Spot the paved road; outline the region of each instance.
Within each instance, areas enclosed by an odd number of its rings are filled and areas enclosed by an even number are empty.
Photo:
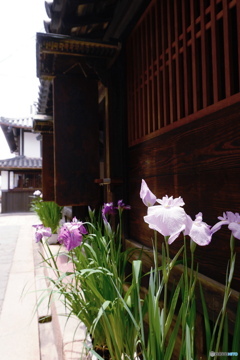
[[[0,360],[40,360],[39,334],[38,321],[37,315],[34,311],[36,307],[35,274],[34,259],[35,245],[32,225],[37,223],[37,218],[35,214],[31,213],[15,213],[11,214],[0,214],[0,314]]]
[[[25,218],[34,215],[31,213],[19,213],[1,214],[0,212],[0,313],[1,313],[3,302],[9,276],[16,246],[20,228],[23,223]]]
[[[16,245],[21,222],[22,222],[22,215],[18,216],[12,214],[8,215],[0,214],[0,313],[1,313],[4,297],[6,290],[9,275],[13,258]]]

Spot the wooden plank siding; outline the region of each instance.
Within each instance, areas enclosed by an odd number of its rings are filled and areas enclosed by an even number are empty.
[[[2,191],[2,207],[1,212],[3,213],[24,212],[29,212],[31,204],[30,204],[32,199],[31,197],[33,194],[34,189],[25,189],[17,190],[18,189],[14,190]]]
[[[217,217],[222,215],[223,211],[240,212],[240,199],[239,186],[240,170],[239,166],[240,152],[239,125],[240,102],[225,109],[176,129],[130,148],[128,153],[129,173],[129,191],[130,197],[129,202],[132,207],[130,214],[130,222],[129,237],[151,248],[152,233],[144,222],[143,217],[147,211],[139,196],[141,179],[145,179],[150,189],[160,198],[165,195],[177,197],[181,195],[185,203],[185,211],[194,219],[196,214],[201,211],[203,215],[203,220],[210,225],[214,225],[218,221]],[[225,283],[225,274],[229,252],[229,230],[225,227],[214,235],[211,243],[208,247],[198,248],[196,254],[200,264],[200,272],[215,279],[221,283]],[[235,289],[239,291],[240,271],[239,264],[236,268],[236,276],[234,282]],[[171,245],[172,255],[182,244],[180,238]],[[238,253],[237,264],[240,260],[240,241],[236,241],[236,248]]]

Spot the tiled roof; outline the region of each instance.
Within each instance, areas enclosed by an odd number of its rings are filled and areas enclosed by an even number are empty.
[[[32,117],[24,118],[12,118],[0,117],[0,125],[2,125],[14,127],[29,129],[31,129],[33,125],[33,119]]]
[[[40,158],[31,158],[23,156],[16,156],[16,157],[8,159],[0,160],[0,170],[22,169],[41,169],[42,167],[42,159]]]

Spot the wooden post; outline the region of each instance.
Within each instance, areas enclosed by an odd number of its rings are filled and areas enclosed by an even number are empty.
[[[88,205],[95,206],[99,200],[99,186],[93,181],[99,177],[99,139],[98,108],[98,92],[97,81],[79,77],[74,77],[61,75],[54,78],[54,135],[55,149],[54,153],[55,183],[55,191],[56,201],[59,205],[80,206]]]
[[[54,201],[55,199],[54,182],[54,160],[53,139],[53,133],[46,133],[42,134],[42,149],[43,153],[42,162],[42,186],[43,200],[46,201]]]

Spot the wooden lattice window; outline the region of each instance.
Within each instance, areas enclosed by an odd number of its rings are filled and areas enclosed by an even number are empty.
[[[240,100],[240,0],[152,0],[147,9],[128,38],[126,50],[128,102],[129,145],[133,145],[168,130],[185,122],[190,121]]]

